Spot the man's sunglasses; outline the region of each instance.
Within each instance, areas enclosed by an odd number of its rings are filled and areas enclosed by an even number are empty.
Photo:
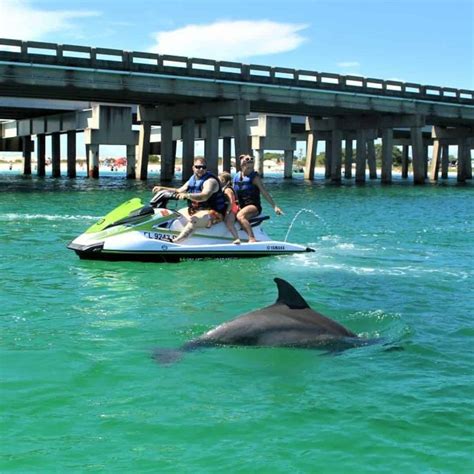
[[[194,165],[194,168],[197,169],[207,169],[207,166],[203,165]]]
[[[251,158],[247,158],[249,157],[245,158],[240,162],[243,163],[252,163],[255,161]]]

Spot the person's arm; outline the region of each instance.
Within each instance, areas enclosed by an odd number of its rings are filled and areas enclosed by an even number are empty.
[[[219,185],[215,179],[209,179],[204,182],[202,191],[199,193],[194,193],[190,194],[183,191],[179,191],[179,196],[178,194],[179,199],[189,199],[196,202],[203,202],[209,199],[214,193],[218,191]]]
[[[188,183],[185,183],[184,185],[179,188],[175,188],[160,186],[154,186],[152,190],[152,193],[155,194],[160,191],[162,190],[166,190],[174,192],[181,193],[186,191],[188,186]]]
[[[264,186],[260,176],[256,175],[253,180],[253,184],[258,187],[261,193],[264,197],[267,200],[274,210],[276,214],[280,215],[283,214],[282,210],[277,206],[271,196],[268,192]]]

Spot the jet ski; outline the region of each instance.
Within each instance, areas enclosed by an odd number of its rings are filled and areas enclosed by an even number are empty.
[[[256,216],[251,222],[257,242],[249,243],[247,233],[236,224],[242,244],[238,245],[233,243],[233,239],[223,221],[208,228],[199,228],[187,239],[178,243],[173,242],[187,223],[186,217],[176,210],[168,209],[168,201],[177,199],[177,194],[171,191],[160,190],[149,203],[144,205],[140,198],[134,198],[120,205],[93,225],[82,234],[69,243],[68,248],[75,251],[81,259],[106,260],[135,260],[142,261],[175,262],[185,259],[234,258],[249,258],[273,255],[281,255],[315,251],[309,247],[271,239],[262,228],[262,222],[268,220],[269,216]]]

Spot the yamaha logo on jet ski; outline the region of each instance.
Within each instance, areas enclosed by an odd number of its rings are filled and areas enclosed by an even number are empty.
[[[271,239],[261,227],[261,223],[270,218],[266,216],[258,216],[250,220],[257,242],[248,243],[248,236],[244,230],[239,228],[238,233],[241,241],[240,245],[233,244],[233,239],[223,221],[208,228],[198,229],[187,239],[178,243],[172,242],[186,224],[187,220],[179,211],[167,208],[168,201],[178,199],[174,192],[163,190],[156,194],[149,204],[144,205],[140,199],[136,198],[129,200],[112,211],[71,242],[67,247],[73,250],[83,259],[158,261],[176,262],[183,259],[236,258],[247,258],[315,251],[309,247]]]

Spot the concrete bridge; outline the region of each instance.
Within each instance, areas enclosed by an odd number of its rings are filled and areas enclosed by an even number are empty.
[[[25,160],[25,174],[31,173],[32,135],[37,137],[38,174],[44,174],[44,141],[47,134],[52,136],[53,176],[59,176],[59,136],[64,133],[68,136],[68,176],[75,176],[75,133],[84,131],[90,176],[98,177],[99,144],[127,145],[128,177],[146,179],[149,153],[159,151],[161,158],[161,180],[173,179],[177,139],[183,142],[183,180],[191,173],[195,139],[205,139],[205,155],[212,170],[217,171],[219,138],[223,141],[223,167],[229,170],[232,140],[235,156],[254,150],[258,168],[263,169],[263,150],[283,150],[285,154],[285,177],[290,178],[296,139],[307,141],[306,178],[313,179],[318,141],[324,141],[326,150],[326,177],[335,182],[352,177],[355,162],[355,180],[363,183],[369,166],[369,177],[376,178],[374,140],[382,137],[382,182],[392,182],[392,146],[403,145],[402,176],[408,177],[409,151],[411,146],[413,182],[424,183],[429,171],[432,180],[437,179],[441,167],[442,177],[447,177],[449,145],[458,148],[457,180],[462,181],[472,178],[471,150],[474,146],[474,91],[312,71],[102,48],[0,39],[0,118],[16,119],[2,124],[0,132],[0,151],[22,150]],[[427,148],[433,145],[433,156],[429,170]],[[345,145],[344,164],[342,160],[343,140]]]

